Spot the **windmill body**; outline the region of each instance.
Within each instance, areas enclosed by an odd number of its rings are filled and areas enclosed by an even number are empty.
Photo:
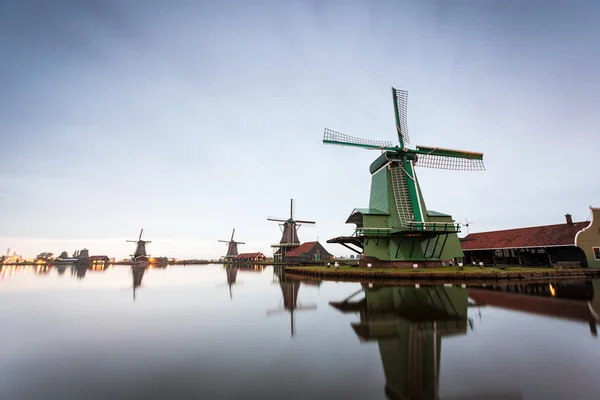
[[[132,267],[147,267],[149,263],[149,257],[146,251],[146,244],[152,242],[148,241],[142,240],[143,229],[141,229],[140,234],[138,240],[128,240],[128,242],[136,243],[136,249],[131,257],[132,257]]]
[[[227,263],[232,262],[238,255],[239,254],[238,249],[238,244],[246,244],[243,242],[234,241],[235,227],[232,232],[231,239],[227,241],[223,240],[219,240],[219,242],[226,243],[228,244],[228,248],[226,256],[224,258]]]
[[[301,225],[308,224],[315,224],[315,221],[297,220],[294,217],[295,204],[294,199],[290,199],[290,217],[286,219],[270,217],[266,220],[279,222],[282,229],[282,236],[278,244],[275,244],[271,246],[274,250],[274,262],[285,262],[285,255],[294,249],[299,247],[301,243],[298,237],[298,229]]]
[[[426,266],[440,265],[444,261],[455,261],[464,257],[457,235],[460,231],[460,224],[456,223],[450,215],[427,210],[415,170],[419,166],[433,168],[457,170],[483,170],[483,153],[446,149],[429,146],[416,146],[416,150],[405,147],[409,140],[406,119],[407,92],[392,88],[393,99],[396,119],[396,126],[399,143],[396,147],[390,142],[361,139],[325,129],[323,143],[328,144],[359,147],[382,152],[370,166],[371,186],[368,209],[354,209],[347,222],[357,224],[353,237],[331,239],[329,243],[356,244],[359,238],[363,250],[361,265],[370,263],[374,266],[413,266],[414,262]]]

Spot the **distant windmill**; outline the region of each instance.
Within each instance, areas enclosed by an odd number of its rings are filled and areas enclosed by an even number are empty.
[[[313,310],[318,307],[314,304],[303,306],[298,303],[297,299],[299,290],[301,283],[300,281],[294,281],[286,280],[283,276],[279,275],[279,281],[283,296],[283,308],[275,309],[267,311],[267,317],[271,315],[287,311],[290,313],[290,322],[291,336],[293,337],[295,332],[294,325],[294,312],[297,310]]]
[[[140,232],[138,240],[126,240],[129,242],[137,243],[136,249],[132,257],[133,262],[132,266],[139,266],[143,267],[148,265],[149,257],[146,251],[146,244],[152,242],[143,240],[142,241],[143,227]]]
[[[238,252],[238,244],[246,244],[243,242],[238,242],[234,240],[235,228],[234,228],[232,232],[231,238],[229,241],[223,240],[218,240],[219,242],[228,243],[228,250],[226,255],[225,258],[226,261],[230,261],[236,257],[239,253]]]
[[[468,221],[466,217],[465,219],[465,223],[464,226],[466,227],[467,231],[467,236],[470,232],[470,228],[469,230],[470,224],[475,223],[472,221]]]
[[[279,243],[271,246],[272,247],[277,249],[274,254],[274,262],[283,262],[286,254],[290,251],[300,246],[300,243],[297,232],[299,227],[304,224],[315,224],[315,221],[298,220],[294,219],[295,209],[295,200],[290,198],[290,217],[286,219],[273,217],[268,217],[267,220],[272,221],[280,222],[280,227],[282,231],[282,237]]]

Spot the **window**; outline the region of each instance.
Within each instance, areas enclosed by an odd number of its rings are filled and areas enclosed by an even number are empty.
[[[593,251],[595,260],[600,260],[600,247],[593,247]]]

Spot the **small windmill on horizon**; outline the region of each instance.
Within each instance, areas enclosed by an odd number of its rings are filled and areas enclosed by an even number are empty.
[[[138,240],[127,240],[126,242],[136,243],[136,249],[131,257],[133,262],[132,267],[147,267],[149,260],[149,256],[146,251],[146,244],[151,243],[151,241],[142,240],[143,227],[140,232]]]
[[[468,221],[467,217],[466,219],[465,217],[465,223],[462,225],[466,228],[467,232],[466,232],[468,236],[470,232],[470,225],[474,223],[474,221]]]
[[[223,240],[218,240],[218,242],[227,243],[228,243],[228,250],[226,256],[224,257],[226,261],[230,261],[234,259],[238,256],[238,244],[246,244],[243,242],[234,241],[235,227],[232,232],[231,238],[229,241]]]
[[[294,219],[295,211],[295,200],[290,198],[290,215],[287,219],[272,217],[267,217],[267,220],[272,221],[279,222],[280,228],[282,232],[282,236],[280,242],[271,246],[273,248],[277,249],[274,254],[274,262],[283,262],[287,253],[292,250],[300,246],[301,243],[298,237],[298,230],[300,226],[305,224],[314,225],[314,221],[300,220]]]

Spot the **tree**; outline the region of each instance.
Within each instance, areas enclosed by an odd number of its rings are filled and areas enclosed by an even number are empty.
[[[46,260],[50,259],[53,255],[53,253],[51,252],[45,252],[38,254],[36,257],[36,259],[42,260]]]
[[[65,251],[63,251],[58,258],[62,259],[66,259],[69,258],[68,253]]]

